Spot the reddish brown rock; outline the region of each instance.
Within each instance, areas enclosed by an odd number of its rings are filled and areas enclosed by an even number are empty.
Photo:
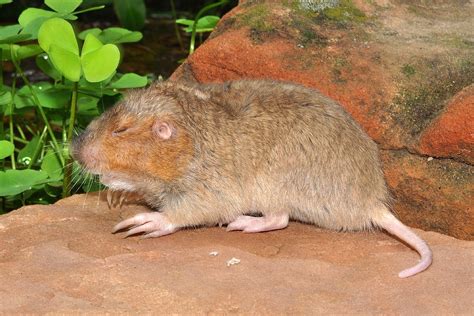
[[[454,97],[444,111],[424,132],[420,140],[419,151],[425,154],[438,157],[456,157],[469,163],[474,165],[474,84],[463,90]]]
[[[409,225],[454,236],[463,239],[474,240],[474,167],[450,160],[441,160],[415,156],[404,150],[393,151],[389,150],[382,150],[381,155],[384,166],[385,175],[394,197],[394,210],[403,221]]]
[[[294,223],[284,230],[258,234],[228,233],[222,228],[205,228],[181,231],[165,237],[153,239],[123,238],[109,232],[116,222],[133,213],[147,210],[138,206],[127,206],[122,211],[110,209],[94,195],[72,197],[49,206],[28,206],[0,217],[0,290],[4,297],[0,306],[0,314],[69,314],[76,313],[99,314],[259,314],[356,314],[473,314],[472,293],[474,242],[462,241],[432,232],[416,231],[431,244],[434,254],[434,263],[427,271],[408,279],[398,279],[398,271],[415,263],[418,257],[414,251],[383,233],[340,233],[322,230],[313,226]],[[240,264],[227,266],[227,261],[234,257],[240,259]],[[218,252],[218,256],[209,256],[214,251]]]
[[[171,78],[213,82],[244,78],[268,78],[293,81],[317,89],[341,103],[381,147],[389,151],[385,156],[387,180],[396,199],[395,209],[403,219],[420,228],[431,229],[458,237],[472,239],[472,224],[474,220],[472,201],[474,178],[472,171],[472,114],[472,83],[474,79],[474,55],[472,19],[474,8],[469,2],[441,1],[428,5],[421,1],[342,1],[335,7],[316,12],[299,7],[297,2],[276,1],[246,1],[223,18],[213,34],[174,74]],[[427,155],[435,157],[434,163],[426,164]],[[463,174],[462,184],[452,180]],[[410,175],[416,169],[417,177]],[[451,159],[437,161],[439,157]],[[399,156],[400,149],[405,155]]]

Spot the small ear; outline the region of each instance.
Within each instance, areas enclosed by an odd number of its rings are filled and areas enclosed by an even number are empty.
[[[175,133],[175,129],[173,125],[170,123],[165,121],[157,120],[156,120],[152,127],[153,131],[156,135],[162,139],[166,140],[171,138]]]

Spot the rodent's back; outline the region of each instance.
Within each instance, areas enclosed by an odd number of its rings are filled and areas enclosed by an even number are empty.
[[[293,218],[335,229],[363,229],[371,226],[371,219],[375,216],[380,204],[388,203],[389,197],[381,169],[376,145],[342,107],[314,90],[292,84],[269,81],[237,81],[224,84],[203,85],[197,88],[206,93],[210,102],[190,103],[183,105],[189,116],[191,129],[202,157],[198,159],[203,177],[225,197],[226,186],[242,197],[239,201],[252,210],[277,211],[290,209]],[[204,108],[195,109],[196,104],[201,104]]]

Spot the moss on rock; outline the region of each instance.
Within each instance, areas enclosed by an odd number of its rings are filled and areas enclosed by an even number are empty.
[[[461,59],[451,62],[444,60],[435,59],[423,62],[416,65],[406,65],[402,68],[402,72],[407,78],[397,97],[393,100],[395,108],[394,116],[396,121],[405,128],[413,136],[418,135],[439,113],[443,109],[450,98],[467,86],[474,82],[474,60],[472,56],[465,59]]]

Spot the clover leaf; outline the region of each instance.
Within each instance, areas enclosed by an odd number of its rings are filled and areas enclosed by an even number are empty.
[[[83,74],[86,80],[90,82],[99,82],[108,78],[113,75],[117,68],[120,60],[120,52],[117,46],[113,44],[104,44],[92,33],[87,34],[80,54],[75,34],[69,22],[59,18],[52,18],[42,24],[38,34],[38,41],[40,45],[48,54],[55,68],[60,71],[65,78],[74,82],[78,82]]]

